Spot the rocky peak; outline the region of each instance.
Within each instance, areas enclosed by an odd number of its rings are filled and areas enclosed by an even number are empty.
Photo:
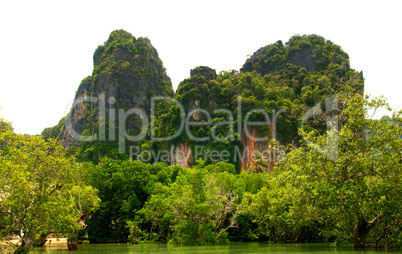
[[[242,72],[251,72],[255,70],[263,75],[268,74],[274,71],[277,71],[281,69],[283,64],[283,56],[285,53],[284,46],[281,40],[276,42],[276,43],[265,46],[257,50],[250,58],[246,60],[246,62],[241,69]]]
[[[197,75],[200,75],[206,78],[208,81],[216,78],[217,77],[216,70],[208,67],[206,66],[198,66],[190,71],[190,77],[193,78]]]
[[[84,79],[81,83],[77,91],[75,98],[76,100],[88,96],[98,99],[103,97],[106,104],[106,110],[105,115],[107,118],[109,108],[122,109],[129,110],[127,109],[138,108],[144,111],[148,116],[150,109],[150,98],[154,96],[173,96],[174,92],[169,78],[156,50],[152,45],[149,39],[145,38],[136,38],[129,33],[123,30],[117,30],[112,32],[106,42],[102,45],[98,46],[93,56],[94,68],[91,76]],[[79,134],[84,133],[95,134],[99,126],[100,100],[94,103],[86,102],[79,103],[72,108],[68,116],[75,132]],[[65,147],[78,144],[71,139],[64,126],[62,126],[61,135],[58,136]],[[131,118],[127,122],[127,128],[136,133],[138,119]],[[104,122],[108,123],[108,119]]]
[[[311,72],[317,72],[324,71],[328,68],[330,64],[341,66],[343,76],[350,68],[348,55],[342,50],[340,46],[336,45],[320,36],[312,34],[313,35],[296,35],[291,37],[285,45],[280,41],[266,46],[259,49],[248,59],[241,69],[242,72],[249,72],[256,71],[262,75],[269,74],[278,74],[284,71],[291,64],[302,67]]]

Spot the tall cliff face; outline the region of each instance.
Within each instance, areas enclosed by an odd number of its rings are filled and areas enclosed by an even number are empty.
[[[284,88],[291,88],[290,96],[285,99],[290,99],[292,105],[297,100],[303,103],[299,107],[276,104],[277,109],[284,106],[287,111],[285,116],[279,116],[278,122],[278,126],[270,126],[276,128],[278,135],[273,135],[284,145],[297,141],[288,138],[298,136],[297,132],[300,122],[295,120],[310,108],[332,94],[327,92],[331,89],[333,93],[340,92],[341,83],[345,81],[357,92],[363,95],[364,89],[363,76],[350,68],[349,57],[347,53],[342,50],[340,46],[336,45],[330,41],[316,35],[295,35],[285,44],[279,41],[261,48],[254,53],[245,63],[241,69],[242,72],[251,72],[255,71],[265,77],[265,80],[272,84],[279,84]],[[242,139],[243,148],[247,146],[255,147],[257,151],[269,151],[271,148],[268,142],[255,142],[242,132]],[[247,164],[255,162],[252,153],[246,153],[241,163],[241,167],[245,168]],[[258,127],[251,127],[248,133],[254,133],[258,132]],[[318,129],[322,129],[323,125],[318,125]],[[283,90],[284,94],[289,92]]]
[[[116,146],[120,146],[116,140],[119,126],[112,127],[122,114],[133,108],[143,111],[145,116],[133,114],[126,118],[123,125],[128,135],[136,135],[142,132],[144,116],[150,122],[150,100],[152,96],[173,96],[183,107],[169,100],[159,103],[155,112],[154,122],[155,138],[175,137],[166,141],[153,141],[149,130],[140,142],[135,143],[138,147],[155,153],[166,152],[170,164],[189,168],[200,156],[208,164],[222,160],[236,164],[240,168],[246,168],[255,162],[255,152],[272,154],[272,146],[269,140],[256,142],[252,137],[268,137],[277,141],[282,145],[297,144],[302,138],[298,132],[304,113],[321,101],[343,90],[352,91],[363,94],[364,84],[362,74],[350,68],[348,55],[337,45],[317,35],[294,36],[284,44],[280,41],[260,48],[246,61],[240,71],[224,71],[217,74],[214,69],[204,66],[196,67],[190,71],[190,77],[180,83],[175,94],[158,54],[147,38],[136,38],[127,32],[121,30],[112,32],[108,40],[94,52],[94,73],[82,81],[75,96],[76,102],[69,114],[55,127],[46,129],[42,134],[46,137],[54,137],[59,139],[66,148],[81,145],[74,154],[79,153],[79,158],[96,162],[100,157],[107,156],[118,158],[121,150],[117,151]],[[96,134],[102,142],[80,142],[71,136],[66,125],[74,132],[88,139]],[[325,132],[327,128],[321,119],[313,119],[309,123],[312,129]],[[246,119],[263,124],[242,126]],[[191,122],[187,129],[180,127],[184,116],[185,120]],[[140,153],[137,158],[147,158]],[[100,130],[104,131],[103,138]]]
[[[150,40],[146,38],[136,38],[126,31],[120,30],[116,30],[111,33],[107,41],[96,49],[93,57],[94,67],[92,74],[93,75],[83,79],[75,95],[75,103],[66,119],[71,127],[72,131],[83,136],[99,135],[99,129],[109,130],[109,115],[110,109],[115,109],[116,112],[120,109],[128,110],[134,108],[142,110],[148,117],[150,112],[150,98],[154,96],[168,96],[172,97],[174,93],[170,80],[156,50],[151,44]],[[67,148],[73,145],[78,145],[79,141],[71,136],[71,134],[65,126],[58,124],[59,134],[57,130],[45,130],[44,133],[48,133],[59,138],[63,146]],[[128,117],[126,123],[127,132],[132,133],[138,133],[140,126],[139,122],[141,117]],[[100,123],[107,125],[100,127]]]
[[[218,75],[217,75],[215,70],[206,66],[199,66],[190,70],[190,77],[181,82],[178,87],[175,98],[183,105],[186,115],[188,115],[188,120],[192,122],[201,122],[205,117],[205,115],[196,110],[204,110],[211,111],[211,106],[214,102],[212,89],[214,85],[212,81],[216,79]],[[179,165],[185,168],[191,166],[194,162],[192,147],[197,146],[205,146],[208,142],[200,141],[202,142],[194,142],[185,134],[183,140],[178,142],[176,145],[171,147],[171,165]],[[197,137],[205,136],[205,129],[193,127],[189,131]]]
[[[193,156],[191,148],[188,142],[184,141],[185,142],[180,142],[176,147],[171,145],[170,154],[171,159],[170,163],[172,166],[177,165],[181,166],[183,168],[187,168],[192,166],[194,161],[193,160]]]
[[[254,53],[245,63],[240,72],[226,72],[217,75],[212,68],[201,66],[190,71],[190,78],[182,81],[175,96],[184,106],[188,112],[195,109],[202,109],[209,113],[211,119],[206,118],[205,114],[192,114],[191,120],[202,123],[211,121],[211,127],[195,127],[193,132],[201,137],[209,135],[210,139],[199,143],[188,139],[176,147],[180,155],[186,151],[180,149],[189,143],[191,147],[202,146],[207,153],[216,150],[227,150],[234,154],[240,151],[240,156],[230,158],[242,168],[247,168],[247,165],[255,163],[255,153],[261,153],[265,157],[269,157],[270,168],[279,156],[278,146],[273,147],[269,140],[256,142],[255,137],[260,138],[262,134],[278,140],[280,145],[297,144],[301,138],[297,132],[304,113],[316,104],[337,92],[341,92],[341,87],[349,86],[361,95],[364,90],[363,77],[354,70],[350,68],[348,55],[337,45],[317,35],[295,35],[285,44],[279,41],[261,48]],[[222,142],[212,141],[212,133],[219,128],[222,137],[230,137],[230,130],[227,126],[214,128],[213,124],[229,120],[226,114],[216,115],[212,112],[220,108],[229,110],[232,114],[234,122],[244,122],[246,114],[255,109],[260,109],[268,113],[270,120],[265,126],[249,126],[234,130],[232,138]],[[325,123],[317,120],[313,122],[315,129],[326,131]],[[187,159],[181,155],[179,165],[190,165]],[[265,121],[262,115],[254,114],[252,118],[256,121]],[[242,102],[241,108],[236,102],[240,97]],[[284,109],[280,115],[276,113]],[[241,110],[241,116],[236,115]],[[215,162],[211,158],[209,163]],[[193,162],[198,159],[192,158]]]

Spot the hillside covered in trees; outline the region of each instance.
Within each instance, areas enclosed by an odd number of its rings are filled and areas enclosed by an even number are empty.
[[[56,126],[45,129],[40,137],[16,135],[7,120],[0,119],[0,237],[7,240],[12,234],[19,234],[23,241],[15,253],[27,253],[33,245],[39,245],[49,232],[69,235],[69,248],[75,248],[79,242],[101,243],[120,242],[142,243],[157,242],[190,245],[222,244],[229,241],[312,242],[327,242],[335,245],[353,243],[355,248],[374,247],[396,247],[402,245],[402,179],[401,175],[402,149],[402,111],[394,111],[392,116],[378,120],[372,119],[372,113],[381,108],[391,110],[384,98],[370,98],[364,95],[364,81],[362,73],[351,68],[348,55],[341,47],[317,35],[295,35],[285,43],[279,41],[261,48],[248,58],[240,69],[217,72],[212,67],[200,66],[190,70],[190,76],[181,82],[175,91],[155,48],[147,38],[136,38],[124,30],[117,30],[94,52],[94,68],[91,75],[83,79],[77,90],[74,103],[68,114]]]
[[[218,75],[214,69],[203,66],[196,67],[190,72],[191,76],[180,83],[175,93],[157,52],[147,38],[137,38],[122,30],[111,32],[109,39],[94,52],[94,69],[92,75],[85,78],[79,86],[75,99],[75,104],[68,115],[56,126],[43,131],[43,137],[58,139],[73,154],[84,161],[98,162],[104,156],[118,158],[128,156],[151,163],[162,161],[172,165],[179,165],[189,168],[201,156],[207,165],[215,163],[220,160],[212,157],[210,151],[225,151],[229,153],[225,161],[235,164],[238,171],[254,161],[253,151],[262,152],[271,150],[269,140],[276,139],[282,146],[293,145],[298,146],[301,138],[298,132],[303,114],[318,103],[333,95],[355,92],[363,95],[364,85],[362,74],[350,68],[348,55],[337,45],[317,35],[295,35],[286,43],[279,41],[259,49],[248,59],[240,70],[221,71]],[[313,128],[320,132],[326,132],[326,124],[312,117],[309,121],[309,128]],[[166,152],[166,158],[149,158],[150,151]],[[170,98],[170,100],[155,100],[154,107],[151,113],[151,99],[160,96]],[[260,126],[243,124],[247,122],[264,122]],[[74,134],[81,137],[74,139]],[[125,122],[120,122],[122,116]],[[135,148],[130,151],[130,145]]]

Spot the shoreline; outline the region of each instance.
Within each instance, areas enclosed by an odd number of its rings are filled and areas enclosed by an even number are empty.
[[[43,247],[50,246],[59,246],[63,245],[67,246],[67,238],[54,238],[50,237],[52,238],[47,238],[47,240]],[[9,241],[2,241],[0,242],[0,246],[11,246],[19,244],[22,241],[18,239],[13,239]]]

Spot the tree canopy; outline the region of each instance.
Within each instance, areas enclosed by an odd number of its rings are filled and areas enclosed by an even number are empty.
[[[65,156],[63,147],[54,140],[45,141],[42,137],[16,134],[8,127],[0,129],[0,238],[7,240],[15,234],[21,239],[21,245],[16,249],[16,253],[23,253],[29,250],[41,236],[52,232],[56,233],[60,232],[68,235],[80,229],[77,220],[84,211],[93,211],[98,207],[100,200],[97,196],[97,190],[85,184],[85,167],[75,162],[74,158]],[[10,126],[2,120],[3,125]]]

